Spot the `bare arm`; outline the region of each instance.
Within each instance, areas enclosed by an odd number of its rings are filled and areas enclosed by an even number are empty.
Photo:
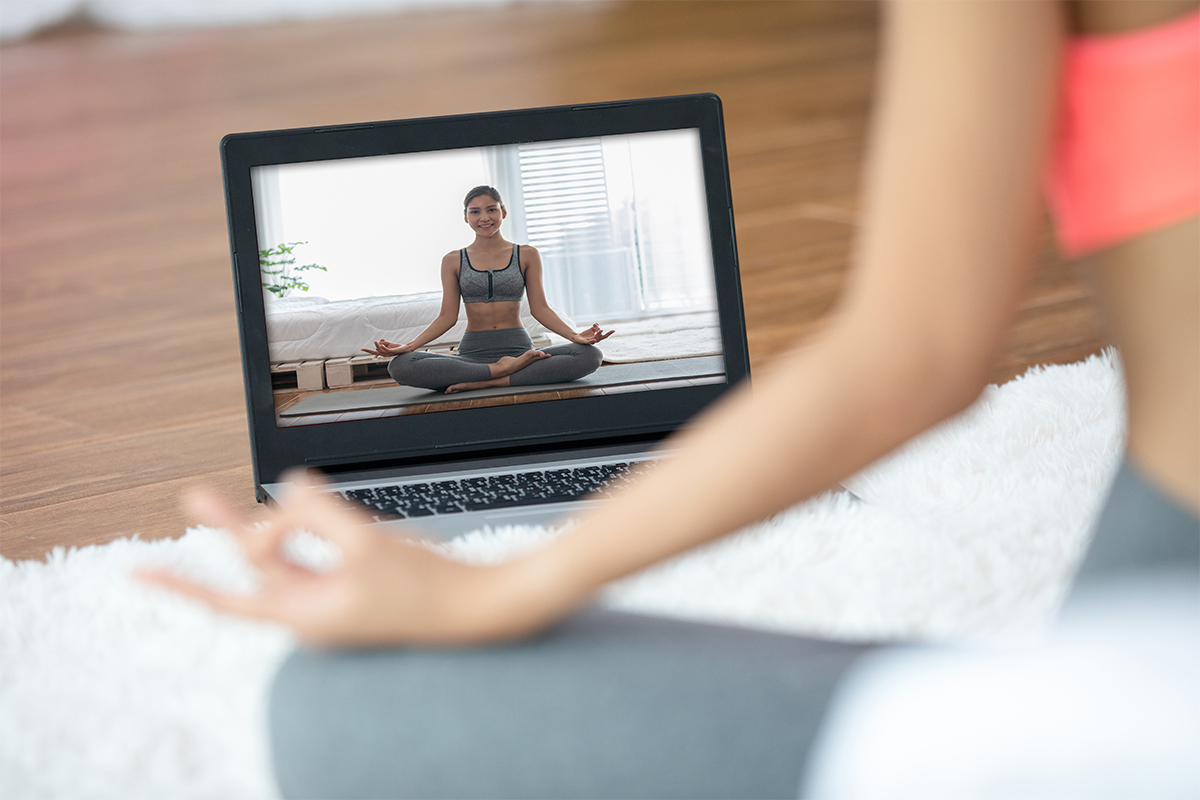
[[[452,252],[443,257],[440,268],[440,275],[442,286],[442,301],[438,316],[417,336],[405,344],[392,343],[384,339],[374,342],[374,349],[363,348],[364,352],[386,356],[392,356],[414,351],[445,334],[457,323],[461,296],[458,280],[459,261],[456,252]]]
[[[159,576],[161,580],[233,611],[286,621],[309,640],[337,642],[465,642],[511,638],[542,628],[583,603],[604,583],[741,527],[830,487],[934,423],[967,406],[981,389],[1031,271],[1040,214],[1039,178],[1051,124],[1061,32],[1060,10],[1049,2],[903,3],[889,9],[880,105],[875,118],[865,186],[866,224],[843,301],[815,343],[784,357],[757,379],[753,394],[739,390],[671,442],[680,453],[586,518],[575,532],[534,553],[500,566],[468,567],[426,555],[409,554],[393,538],[358,527],[349,516],[325,511],[334,501],[302,493],[314,529],[344,543],[346,563],[335,577],[341,597],[364,598],[313,613],[308,593],[281,612],[283,589],[238,602]],[[280,571],[275,548],[250,544],[247,549],[268,575]],[[418,575],[420,591],[388,589],[381,574]]]
[[[832,323],[812,346],[791,353],[756,380],[753,394],[741,390],[672,443],[681,453],[590,516],[574,534],[512,565],[526,584],[538,587],[533,627],[579,604],[604,583],[743,526],[830,487],[936,422],[964,408],[977,396],[1000,349],[1009,320],[1031,275],[1040,215],[1040,174],[1052,124],[1061,34],[1060,10],[1050,3],[973,2],[969,3],[901,3],[890,8],[880,104],[875,118],[866,179],[866,223],[847,290]]]

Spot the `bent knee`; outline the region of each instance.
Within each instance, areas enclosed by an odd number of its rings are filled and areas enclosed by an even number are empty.
[[[583,365],[588,366],[587,375],[599,368],[603,360],[603,354],[601,350],[594,345],[578,345],[579,351],[578,355]]]
[[[412,374],[411,370],[414,362],[414,353],[410,352],[393,357],[389,363],[387,369],[389,374],[397,383],[404,384],[408,384]]]

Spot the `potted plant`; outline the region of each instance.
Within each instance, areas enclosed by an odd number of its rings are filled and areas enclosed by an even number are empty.
[[[293,252],[295,248],[308,242],[292,242],[280,244],[274,247],[260,250],[260,266],[263,288],[282,299],[291,290],[306,291],[311,287],[296,273],[312,270],[328,271],[326,267],[316,264],[293,266],[297,259]]]

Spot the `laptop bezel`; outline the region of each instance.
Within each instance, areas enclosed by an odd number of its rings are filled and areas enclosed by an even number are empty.
[[[275,482],[283,471],[298,465],[331,471],[373,469],[385,466],[524,452],[554,453],[612,442],[658,439],[670,433],[750,374],[721,104],[716,94],[695,95],[235,134],[223,137],[221,151],[256,496],[264,500],[263,484]],[[723,383],[463,410],[285,427],[276,426],[251,179],[251,168],[260,166],[624,134],[698,128],[726,379]]]

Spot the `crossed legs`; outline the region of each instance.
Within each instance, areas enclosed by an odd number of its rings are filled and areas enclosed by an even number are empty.
[[[564,383],[577,380],[595,371],[601,364],[603,357],[602,352],[595,346],[570,343],[539,350],[528,351],[522,358],[534,352],[537,356],[502,374],[481,382],[464,382],[447,387],[447,393],[496,386],[521,386]]]
[[[531,349],[515,356],[503,356],[490,364],[464,357],[421,352],[408,353],[393,358],[388,367],[389,374],[400,384],[452,393],[496,386],[518,386],[561,383],[577,380],[595,371],[600,365],[603,355],[595,346],[570,343],[541,350]]]
[[[274,769],[284,797],[613,797],[796,797],[809,751],[838,680],[865,650],[864,646],[593,609],[528,642],[476,650],[403,648],[389,650],[297,652],[281,667],[270,697],[270,722]]]

